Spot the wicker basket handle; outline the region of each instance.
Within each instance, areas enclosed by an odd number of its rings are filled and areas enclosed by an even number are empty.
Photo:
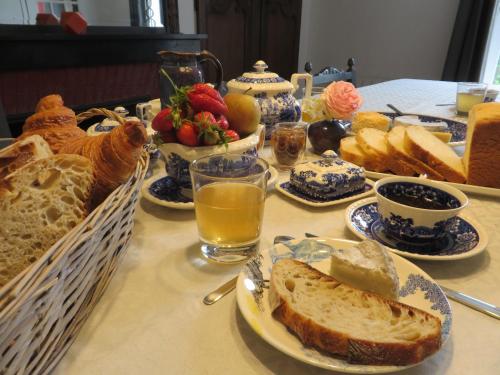
[[[77,115],[77,122],[80,123],[85,120],[86,120],[95,116],[101,116],[103,115],[112,120],[114,120],[120,123],[120,124],[124,124],[126,120],[125,119],[115,112],[104,108],[93,108],[81,113]]]

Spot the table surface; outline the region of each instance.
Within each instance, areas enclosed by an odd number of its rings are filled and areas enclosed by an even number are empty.
[[[203,305],[202,299],[207,293],[238,273],[242,266],[215,265],[200,256],[194,211],[182,211],[158,207],[141,198],[138,205],[132,242],[122,263],[104,295],[94,310],[74,343],[54,372],[58,374],[315,374],[329,374],[333,372],[309,366],[287,356],[265,342],[249,327],[238,309],[234,292],[212,306]],[[454,317],[451,338],[438,353],[420,365],[399,373],[407,374],[498,374],[500,366],[500,322],[451,300]],[[420,261],[413,262],[443,285],[466,293],[500,306],[500,238],[495,229],[500,225],[500,203],[498,199],[470,194],[470,205],[465,211],[481,223],[490,236],[487,251],[470,259],[444,262]],[[284,234],[300,237],[306,231],[335,238],[357,239],[345,226],[343,215],[348,203],[328,208],[311,208],[290,200],[272,189],[266,201],[261,248],[269,247],[275,235]],[[453,107],[436,107],[435,103],[454,103],[456,83],[403,79],[360,88],[364,101],[363,110],[386,110],[385,103],[391,103],[404,111],[454,118]]]

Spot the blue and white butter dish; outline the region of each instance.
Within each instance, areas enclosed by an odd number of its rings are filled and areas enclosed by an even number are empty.
[[[485,230],[477,221],[463,213],[459,214],[455,219],[453,224],[442,238],[431,243],[400,240],[392,237],[387,234],[379,216],[377,197],[372,197],[353,202],[345,211],[345,223],[352,233],[361,239],[372,239],[384,245],[396,254],[412,259],[442,261],[465,259],[476,255],[484,251],[488,243],[488,236]]]
[[[366,179],[364,169],[353,164],[340,159],[335,152],[329,150],[322,154],[321,159],[298,164],[291,170],[289,179],[281,180],[276,186],[277,190],[291,198],[311,206],[321,207],[334,205],[362,198],[373,193],[373,182]]]
[[[382,225],[389,236],[397,240],[419,243],[431,243],[442,238],[455,224],[456,218],[460,211],[468,205],[468,197],[459,190],[446,184],[421,178],[396,176],[382,179],[375,184],[375,192],[378,203],[378,211]]]

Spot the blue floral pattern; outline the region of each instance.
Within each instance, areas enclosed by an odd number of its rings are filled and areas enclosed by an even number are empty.
[[[189,171],[189,166],[190,162],[182,157],[176,153],[170,153],[166,160],[166,168],[167,174],[175,179],[179,185],[183,187],[190,188],[192,187],[191,182]]]
[[[166,176],[155,181],[150,185],[149,190],[150,194],[155,197],[162,200],[170,202],[185,203],[192,202],[192,199],[183,195],[181,191],[181,188],[173,178],[169,176]]]
[[[368,184],[364,184],[364,188],[331,198],[323,199],[325,198],[314,197],[301,191],[297,189],[292,185],[288,182],[284,182],[280,184],[281,188],[289,193],[298,197],[305,200],[315,203],[319,203],[330,202],[360,194],[368,191],[372,189],[372,186]]]
[[[244,77],[242,76],[235,79],[237,82],[248,83],[264,84],[285,82],[285,79],[281,78],[282,77],[262,78],[254,78]]]
[[[480,239],[478,233],[474,227],[464,219],[460,217],[453,221],[448,228],[444,237],[431,243],[417,243],[413,241],[409,241],[397,240],[387,234],[380,220],[376,202],[372,202],[357,208],[351,213],[350,218],[353,227],[366,238],[373,239],[389,247],[399,250],[417,254],[441,256],[459,254],[471,251],[478,245]]]
[[[452,317],[452,313],[448,302],[445,296],[437,284],[423,277],[422,275],[410,274],[405,283],[400,289],[399,294],[400,297],[405,297],[416,293],[417,289],[420,289],[424,294],[424,298],[432,303],[431,309],[438,311],[445,317],[442,327],[441,333],[442,341],[448,336],[451,329]]]
[[[426,243],[433,241],[442,237],[445,236],[446,232],[453,226],[456,221],[456,217],[434,223],[433,227],[415,226],[412,218],[404,218],[391,212],[389,217],[381,217],[381,221],[384,226],[385,232],[396,239],[402,239],[406,241],[412,241]]]
[[[298,121],[301,116],[301,111],[300,106],[296,99],[289,93],[285,92],[283,93],[279,93],[269,98],[266,93],[262,93],[255,95],[261,109],[261,122],[265,124],[266,128],[266,140],[269,140],[275,124],[279,122],[289,122]]]

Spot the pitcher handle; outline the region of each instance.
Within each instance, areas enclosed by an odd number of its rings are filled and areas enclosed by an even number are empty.
[[[215,89],[218,90],[222,82],[223,76],[223,68],[221,63],[215,55],[214,55],[210,52],[206,50],[204,50],[199,53],[199,57],[203,59],[205,59],[213,63],[216,68],[217,71],[216,76]]]
[[[299,87],[298,81],[303,79],[306,83],[305,89],[304,98],[307,98],[311,96],[312,88],[312,75],[311,75],[307,73],[293,73],[291,77],[291,82],[294,88],[294,93]]]

